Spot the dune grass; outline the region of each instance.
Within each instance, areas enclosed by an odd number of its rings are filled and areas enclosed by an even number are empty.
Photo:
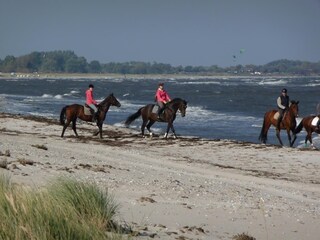
[[[102,191],[95,185],[91,184],[87,184],[70,179],[60,178],[42,190],[28,188],[12,184],[9,178],[5,176],[0,176],[0,239],[14,239],[18,240],[23,239],[48,239],[46,240],[60,239],[122,239],[121,235],[113,220],[118,207],[113,198],[106,192]]]

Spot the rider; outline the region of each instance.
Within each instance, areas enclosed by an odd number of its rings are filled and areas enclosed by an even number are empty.
[[[164,110],[165,104],[171,101],[170,97],[164,89],[164,83],[159,83],[158,86],[158,88],[156,92],[155,99],[159,107],[157,114],[158,115],[158,119],[160,119],[160,116],[163,110]]]
[[[91,83],[86,91],[86,103],[94,112],[92,120],[94,123],[97,119],[97,114],[98,110],[96,106],[98,104],[96,100],[94,100],[93,95],[93,91],[94,87]]]
[[[280,113],[277,124],[277,129],[280,129],[280,125],[284,114],[289,108],[289,96],[287,94],[287,89],[285,88],[283,88],[281,92],[281,94],[277,99],[277,104],[279,111],[279,115]]]

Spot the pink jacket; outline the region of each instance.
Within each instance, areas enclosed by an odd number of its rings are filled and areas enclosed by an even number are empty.
[[[164,90],[157,89],[156,96],[156,101],[165,102],[171,101],[170,100],[170,98],[166,91]]]
[[[91,104],[97,104],[97,102],[93,99],[93,95],[92,90],[91,92],[89,88],[86,92],[86,104],[90,105]]]

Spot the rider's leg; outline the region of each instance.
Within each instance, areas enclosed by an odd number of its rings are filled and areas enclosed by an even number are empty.
[[[160,119],[160,116],[164,108],[164,103],[160,101],[157,102],[159,107],[157,114],[159,119]]]
[[[97,107],[93,104],[91,104],[89,105],[94,112],[92,115],[93,115],[92,118],[92,122],[96,122],[96,121],[98,118],[98,111]]]
[[[278,119],[277,122],[277,129],[281,130],[280,129],[280,125],[283,117],[283,111],[281,108],[279,111],[279,115],[280,114]]]

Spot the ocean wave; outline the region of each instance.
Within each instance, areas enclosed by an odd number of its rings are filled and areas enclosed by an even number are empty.
[[[45,98],[52,98],[54,96],[50,94],[44,94],[40,97]]]
[[[211,84],[216,85],[220,85],[223,83],[216,81],[195,81],[191,82],[189,81],[185,81],[183,82],[177,82],[177,84],[186,85],[207,85]]]
[[[287,81],[282,79],[278,80],[280,79],[269,79],[267,80],[263,80],[260,82],[257,83],[260,85],[285,85],[289,82]]]
[[[64,97],[62,95],[58,94],[59,95],[55,95],[54,98],[57,99],[62,99]]]

